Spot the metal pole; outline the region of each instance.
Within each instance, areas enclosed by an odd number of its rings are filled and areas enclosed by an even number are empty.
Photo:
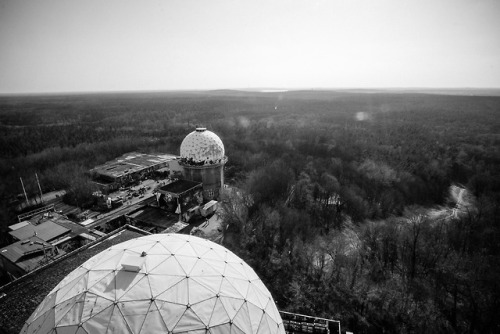
[[[36,178],[38,185],[40,193],[41,204],[42,203],[43,205],[43,196],[40,184],[39,179],[37,175],[37,173],[35,173]]]
[[[22,186],[26,201],[28,207],[30,205],[29,202],[25,189],[22,178],[20,177],[21,184]]]
[[[182,221],[181,216],[182,218],[182,214],[179,201],[179,197],[177,197],[177,208],[179,211],[179,222],[181,222]]]

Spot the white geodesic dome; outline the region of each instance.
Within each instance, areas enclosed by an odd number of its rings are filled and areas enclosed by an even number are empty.
[[[196,128],[196,130],[188,134],[184,139],[180,147],[180,152],[181,158],[192,160],[192,162],[197,163],[203,162],[207,164],[218,163],[222,162],[225,156],[225,150],[221,139],[214,133],[203,128]]]
[[[270,293],[255,273],[244,261],[222,246],[198,237],[176,234],[156,234],[135,239],[113,246],[91,258],[64,278],[46,297],[27,321],[20,333],[73,333],[77,334],[94,333],[197,333],[201,334],[210,333],[268,333],[285,334],[283,323]]]

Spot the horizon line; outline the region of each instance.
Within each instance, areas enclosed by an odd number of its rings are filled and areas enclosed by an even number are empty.
[[[159,89],[143,90],[139,89],[135,90],[130,89],[118,90],[111,90],[89,91],[84,90],[78,91],[51,91],[29,92],[0,92],[0,96],[4,97],[9,96],[31,96],[64,95],[77,95],[100,94],[115,94],[138,93],[182,93],[197,92],[201,93],[210,92],[223,91],[263,93],[283,92],[314,91],[350,91],[354,90],[361,91],[373,90],[384,91],[416,91],[420,90],[429,91],[437,90],[454,91],[466,90],[473,91],[496,90],[500,91],[500,87],[431,87],[419,86],[397,87],[378,87],[295,87],[291,88],[279,87],[257,87],[235,88],[189,89]]]

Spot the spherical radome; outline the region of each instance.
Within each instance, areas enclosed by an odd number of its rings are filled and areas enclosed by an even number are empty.
[[[224,159],[225,153],[224,145],[219,137],[214,133],[203,128],[198,128],[186,136],[180,146],[180,152],[181,158],[190,159],[196,163],[204,162],[208,164],[215,163],[219,163]]]
[[[113,246],[91,258],[64,278],[46,297],[27,321],[20,333],[73,333],[77,334],[94,333],[235,333],[285,333],[281,318],[270,293],[252,269],[242,260],[230,251],[219,245],[198,237],[176,234],[156,234],[135,239]]]

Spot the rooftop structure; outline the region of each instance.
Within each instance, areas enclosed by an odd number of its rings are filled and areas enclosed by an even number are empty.
[[[133,152],[123,155],[102,165],[94,167],[91,171],[103,176],[107,176],[111,179],[119,178],[127,174],[133,173],[141,170],[158,166],[158,168],[165,167],[168,162],[178,159],[176,156],[168,154],[148,154]]]
[[[59,242],[63,239],[70,239],[78,235],[88,232],[86,228],[69,220],[64,216],[55,212],[40,212],[39,214],[33,215],[27,220],[21,222],[10,227],[11,231],[9,233],[15,240],[24,240],[33,236],[36,236],[43,240],[52,244],[55,244]]]
[[[217,243],[221,243],[223,236],[223,228],[221,224],[222,220],[218,214],[214,214],[210,217],[205,219],[205,221],[197,226],[192,228],[189,234],[204,238]]]
[[[173,225],[160,232],[161,233],[178,233],[183,230],[187,228],[188,228],[189,224],[185,223],[181,221],[178,221]]]
[[[161,209],[157,207],[145,206],[137,210],[126,215],[126,218],[129,223],[142,229],[154,233],[158,233],[163,231],[174,226],[178,220],[178,215]]]
[[[164,208],[168,211],[179,215],[179,221],[189,221],[194,213],[193,208],[199,205],[203,202],[202,187],[202,183],[186,180],[178,180],[158,188],[157,199],[158,205]]]
[[[22,221],[20,222],[9,226],[9,230],[13,231],[23,227],[29,224],[31,224],[27,221]]]
[[[53,262],[34,271],[0,288],[0,308],[0,333],[4,334],[18,334],[26,321],[39,304],[60,281],[72,271],[93,256],[99,253],[113,245],[132,239],[147,235],[148,233],[139,229],[127,225],[95,241],[74,251]]]
[[[26,220],[11,226],[9,234],[17,241],[6,247],[0,251],[0,267],[10,280],[15,279],[45,264],[82,245],[96,239],[88,229],[76,223],[70,221],[60,214],[53,212],[39,212]]]
[[[22,276],[51,261],[65,254],[64,250],[60,250],[36,236],[33,236],[25,240],[16,242],[0,249],[0,267],[8,276],[12,280]]]
[[[282,311],[279,312],[281,316],[284,324],[285,330],[287,334],[308,334],[312,333],[321,334],[340,334],[341,330],[340,321],[336,320],[310,316]]]
[[[66,333],[208,333],[285,333],[280,315],[268,290],[252,269],[243,261],[224,247],[196,237],[176,234],[157,234],[143,237],[121,243],[99,253],[71,272],[50,292],[27,321],[21,333],[47,333],[62,330]]]
[[[41,208],[38,208],[34,210],[18,215],[18,221],[21,222],[29,220],[33,218],[34,217],[40,217],[41,214],[48,212],[54,212],[54,204],[50,204]],[[11,228],[13,230],[17,228]],[[17,224],[13,225],[14,226]]]
[[[227,161],[224,146],[220,138],[214,133],[203,128],[196,128],[196,130],[187,135],[183,141],[180,148],[180,156],[181,154],[180,164],[183,168],[183,174],[184,178],[193,181],[202,182],[203,186],[203,198],[207,201],[218,198],[220,191],[224,184],[224,166]]]
[[[62,236],[69,233],[71,229],[69,229],[51,221],[46,221],[37,225],[28,224],[18,229],[9,232],[15,239],[20,240],[24,240],[31,237],[36,236],[44,241],[49,242]]]
[[[214,133],[203,128],[200,127],[186,136],[181,144],[180,151],[181,158],[184,163],[193,164],[208,165],[220,163],[225,159],[225,151],[224,146],[220,138]]]
[[[33,235],[31,238],[21,241],[16,242],[5,247],[0,250],[1,255],[14,263],[18,262],[24,257],[39,253],[43,254],[43,250],[48,249],[53,246],[40,238]]]
[[[178,157],[170,154],[148,154],[133,152],[123,155],[102,165],[94,167],[90,172],[96,183],[100,185],[103,191],[107,191],[115,189],[132,181],[144,177],[157,170],[168,168],[169,170],[181,172],[182,170],[177,161]]]
[[[180,196],[188,192],[202,187],[202,183],[193,181],[185,180],[178,180],[173,182],[172,182],[163,186],[158,189],[160,193],[166,194],[170,194],[173,196]]]

